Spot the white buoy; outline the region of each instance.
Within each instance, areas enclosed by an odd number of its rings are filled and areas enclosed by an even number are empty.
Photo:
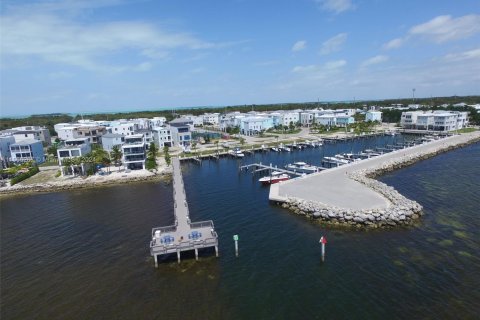
[[[239,238],[238,235],[234,235],[233,238],[233,239],[235,243],[235,254],[237,258],[238,256],[238,242]]]

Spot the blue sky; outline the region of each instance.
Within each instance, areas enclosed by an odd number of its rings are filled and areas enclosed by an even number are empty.
[[[445,1],[441,0],[404,1],[382,0],[319,0],[271,1],[267,0],[169,1],[98,0],[92,1],[33,1],[3,0],[0,13],[1,77],[0,91],[1,116],[59,112],[87,112],[155,109],[169,107],[210,106],[315,101],[354,100],[411,97],[413,87],[418,97],[480,94],[480,0]]]

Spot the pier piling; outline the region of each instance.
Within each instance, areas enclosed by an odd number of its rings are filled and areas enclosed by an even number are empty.
[[[319,242],[321,243],[321,257],[323,263],[325,259],[325,246],[327,242],[326,237],[323,236],[321,237]]]

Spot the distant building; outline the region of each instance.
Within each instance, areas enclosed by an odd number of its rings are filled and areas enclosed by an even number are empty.
[[[146,151],[146,145],[142,134],[126,136],[124,142],[122,146],[123,159],[122,159],[124,167],[127,169],[145,169]]]
[[[319,116],[315,119],[317,124],[330,127],[338,125],[337,124],[337,118],[335,115],[331,114],[324,114]]]
[[[240,124],[240,133],[246,135],[250,136],[252,135],[256,135],[263,131],[267,130],[273,127],[273,118],[254,116],[252,117],[246,117],[241,119]]]
[[[25,162],[29,161],[33,161],[39,164],[45,162],[45,155],[43,149],[43,145],[41,141],[37,140],[24,140],[10,145],[11,161],[17,163]]]
[[[156,127],[160,127],[165,125],[166,121],[166,118],[164,117],[155,117],[150,120],[151,126],[152,128]]]
[[[341,127],[345,127],[351,124],[355,123],[355,121],[354,117],[350,116],[336,116],[336,122],[337,126]]]
[[[218,113],[205,113],[203,116],[203,125],[209,125],[218,126],[220,121],[219,118],[220,118],[220,114]]]
[[[378,111],[367,111],[365,115],[365,121],[372,121],[370,122],[377,121],[382,122],[382,112]]]
[[[44,145],[51,145],[51,138],[49,130],[47,128],[38,126],[23,126],[21,127],[16,127],[11,129],[14,136],[16,142],[19,142],[27,140],[37,140],[42,141]]]
[[[440,131],[446,131],[446,132],[464,128],[468,125],[468,112],[448,111],[443,111],[439,110],[437,111],[416,111],[402,112],[401,119],[401,126],[405,129],[427,130]]]

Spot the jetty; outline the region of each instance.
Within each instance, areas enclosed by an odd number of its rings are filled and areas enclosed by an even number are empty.
[[[174,213],[175,219],[174,225],[161,227],[152,228],[152,239],[150,243],[150,254],[154,257],[155,267],[158,267],[158,256],[167,254],[176,253],[179,264],[181,260],[181,252],[186,251],[194,250],[196,259],[198,260],[198,250],[203,248],[214,247],[217,258],[218,256],[218,236],[214,228],[213,220],[197,222],[191,222],[189,212],[179,159],[177,157],[172,158],[173,176]]]
[[[339,224],[344,223],[378,225],[387,224],[391,225],[404,224],[420,215],[421,206],[417,203],[404,197],[391,187],[371,178],[380,172],[390,171],[462,145],[480,140],[480,131],[472,133],[446,137],[402,149],[396,149],[390,152],[374,157],[354,162],[338,167],[271,185],[269,199],[274,202],[281,204],[297,213],[317,218],[321,217]]]

